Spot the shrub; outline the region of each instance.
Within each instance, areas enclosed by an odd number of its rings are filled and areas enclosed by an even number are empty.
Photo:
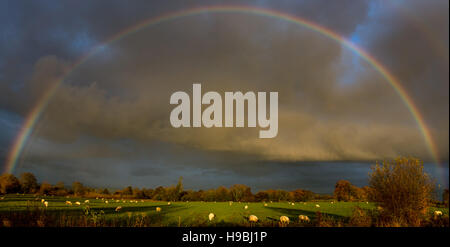
[[[428,174],[424,173],[423,168],[423,162],[417,159],[411,158],[400,158],[393,161],[386,161],[381,165],[377,163],[372,169],[372,171],[369,175],[369,182],[371,189],[371,199],[379,204],[383,209],[382,214],[382,218],[387,220],[382,225],[397,226],[419,226],[426,215],[428,209],[431,201],[434,184]]]

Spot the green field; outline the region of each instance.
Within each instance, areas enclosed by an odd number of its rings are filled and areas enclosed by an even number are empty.
[[[279,217],[285,215],[290,218],[290,226],[312,226],[316,218],[317,212],[321,213],[324,217],[345,222],[353,213],[356,207],[369,211],[377,210],[375,204],[363,202],[335,202],[327,201],[305,202],[297,202],[293,205],[287,202],[267,202],[267,207],[261,202],[246,203],[233,202],[230,206],[230,202],[171,202],[171,203],[159,201],[138,200],[130,203],[130,199],[115,201],[110,198],[105,200],[88,198],[71,198],[52,196],[43,197],[31,195],[5,195],[0,201],[0,215],[2,219],[14,217],[26,221],[40,220],[44,217],[49,223],[45,225],[66,226],[80,225],[78,220],[82,219],[86,225],[91,225],[95,222],[104,222],[100,225],[129,226],[278,226]],[[259,219],[259,223],[251,225],[248,221],[248,215],[256,215]],[[312,220],[308,223],[298,221],[299,215],[306,215]],[[209,213],[213,213],[217,216],[210,222],[208,218]],[[439,208],[444,214],[448,215],[448,208]],[[48,208],[41,203],[41,199],[48,201]],[[123,207],[118,213],[114,210],[119,206]],[[65,201],[71,201],[73,205],[66,205]],[[155,211],[157,207],[161,208],[160,212]],[[82,205],[76,205],[77,200]],[[431,212],[437,209],[432,207]],[[249,209],[244,209],[246,204]],[[89,199],[89,203],[84,202]]]

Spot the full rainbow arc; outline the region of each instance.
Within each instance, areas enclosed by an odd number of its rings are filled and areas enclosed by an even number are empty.
[[[12,173],[15,167],[23,149],[36,123],[60,85],[70,74],[91,57],[97,53],[103,46],[119,40],[144,28],[164,22],[190,16],[206,13],[238,13],[255,15],[278,19],[301,26],[321,34],[341,44],[352,51],[368,63],[386,79],[400,97],[415,120],[422,134],[428,149],[435,162],[440,165],[438,153],[429,129],[426,125],[423,117],[405,89],[395,77],[378,61],[375,58],[355,44],[335,32],[308,20],[289,14],[273,10],[249,6],[244,6],[217,5],[186,9],[165,14],[145,20],[116,34],[101,44],[95,47],[88,53],[75,62],[72,66],[58,82],[51,86],[39,101],[26,118],[24,123],[19,132],[12,145],[6,161],[5,173]]]

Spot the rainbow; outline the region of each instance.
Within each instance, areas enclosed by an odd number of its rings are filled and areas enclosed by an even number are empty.
[[[39,119],[49,102],[61,83],[76,69],[99,51],[102,47],[139,31],[144,28],[165,22],[185,17],[197,15],[204,13],[238,13],[255,15],[278,19],[300,26],[321,34],[341,44],[355,53],[369,64],[384,77],[400,97],[415,120],[422,134],[430,153],[437,164],[440,164],[438,157],[438,153],[429,130],[426,125],[423,117],[403,86],[383,65],[367,52],[337,33],[324,27],[305,19],[289,14],[269,9],[250,6],[246,6],[214,5],[215,6],[198,7],[171,12],[158,16],[147,19],[114,35],[77,60],[58,82],[51,86],[45,94],[41,97],[36,105],[28,115],[9,152],[6,160],[5,173],[12,173],[19,157],[27,141],[31,134],[36,123]]]

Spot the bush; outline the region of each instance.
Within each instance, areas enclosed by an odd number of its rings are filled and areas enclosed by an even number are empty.
[[[370,199],[380,204],[383,209],[382,214],[382,218],[386,220],[382,225],[397,226],[419,226],[425,217],[432,198],[432,192],[434,188],[434,183],[431,179],[428,174],[424,173],[423,168],[423,162],[417,159],[411,158],[402,158],[392,161],[386,161],[381,165],[377,163],[372,169],[372,171],[369,175],[369,182],[371,189]]]

